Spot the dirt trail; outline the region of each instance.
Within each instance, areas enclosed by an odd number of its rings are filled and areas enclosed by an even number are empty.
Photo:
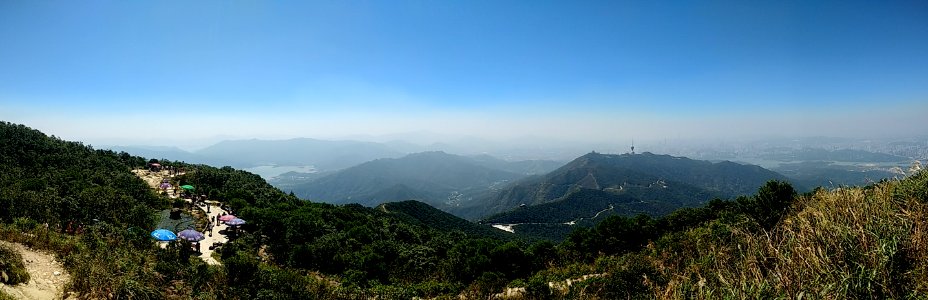
[[[28,273],[30,274],[30,282],[13,286],[0,284],[0,289],[12,296],[18,299],[59,299],[63,298],[64,288],[65,284],[70,281],[70,277],[61,263],[57,261],[51,253],[43,252],[28,248],[21,244],[0,241],[0,244],[6,245],[12,247],[21,253]]]

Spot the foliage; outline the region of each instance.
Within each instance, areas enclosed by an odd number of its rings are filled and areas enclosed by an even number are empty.
[[[0,243],[0,283],[10,285],[28,282],[30,277],[26,270],[22,256],[17,250],[9,246]]]
[[[339,278],[343,289],[364,294],[380,291],[392,295],[399,290],[411,293],[434,293],[434,288],[422,289],[421,282],[439,282],[438,290],[446,291],[472,285],[481,278],[489,280],[484,274],[489,272],[499,276],[499,281],[505,282],[528,275],[544,267],[545,263],[532,261],[524,244],[506,244],[498,233],[451,216],[418,202],[391,203],[382,207],[372,208],[356,205],[335,205],[303,201],[272,187],[255,175],[227,167],[219,169],[207,166],[179,164],[188,172],[178,179],[229,203],[236,215],[247,220],[245,236],[224,248],[223,261],[231,259],[238,261],[240,254],[254,256],[259,247],[264,246],[270,263],[284,268],[301,272],[318,272],[324,277]],[[256,287],[241,290],[256,291]],[[484,282],[481,287],[491,286]]]
[[[0,184],[7,188],[0,190],[0,239],[55,252],[73,277],[67,289],[82,298],[186,299],[325,299],[490,297],[508,286],[525,287],[522,296],[529,299],[730,298],[924,298],[928,290],[928,174],[924,171],[902,180],[890,180],[862,188],[819,189],[810,194],[797,195],[791,185],[778,181],[766,182],[754,194],[733,201],[713,200],[702,206],[677,210],[664,216],[610,216],[595,226],[577,229],[560,244],[501,239],[484,235],[415,202],[377,208],[354,205],[341,206],[303,201],[272,187],[256,175],[234,169],[160,161],[188,171],[174,181],[197,186],[197,191],[223,201],[238,216],[248,220],[243,234],[217,251],[223,266],[208,266],[181,243],[158,248],[147,235],[155,212],[169,204],[128,171],[147,161],[127,154],[93,150],[86,146],[49,137],[23,126],[1,123],[0,130]],[[0,270],[10,256],[0,251]],[[81,230],[67,230],[69,224]]]
[[[2,290],[0,290],[0,300],[17,300],[11,295]]]
[[[468,235],[490,237],[502,239],[511,239],[513,236],[487,226],[482,226],[447,213],[433,207],[425,203],[413,200],[383,203],[378,208],[383,211],[392,214],[396,214],[400,217],[407,216],[406,221],[413,224],[420,224],[436,230],[447,232],[454,231],[458,231]]]
[[[735,205],[716,202],[702,208],[685,210],[672,214],[674,221],[657,220],[651,225],[625,219],[611,222],[617,229],[654,226],[664,233],[638,249],[612,255],[600,254],[593,264],[596,268],[586,273],[594,274],[555,296],[608,299],[631,298],[802,298],[923,298],[928,292],[928,207],[924,191],[928,190],[926,173],[922,172],[904,180],[888,181],[862,188],[819,189],[812,194],[796,196],[791,187],[780,182],[769,182],[750,199],[742,199]],[[577,272],[559,278],[579,278]],[[591,235],[600,231],[596,227],[583,235]],[[569,242],[564,242],[564,248],[575,251]],[[631,242],[635,238],[622,238]]]
[[[144,166],[144,159],[110,151],[96,150],[76,142],[66,142],[21,125],[0,122],[0,168],[0,203],[0,222],[12,222],[14,218],[21,217],[66,230],[70,226],[73,231],[82,224],[89,224],[99,221],[130,226],[145,227],[153,221],[152,208],[165,207],[164,200],[152,194],[146,184],[128,171],[134,166]]]
[[[789,183],[778,181],[770,181],[760,188],[755,196],[751,197],[739,197],[737,201],[741,207],[743,212],[747,213],[766,229],[772,228],[785,214],[790,205],[797,194]]]

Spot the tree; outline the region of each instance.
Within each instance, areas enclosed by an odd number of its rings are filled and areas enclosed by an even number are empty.
[[[775,180],[771,180],[761,187],[753,197],[741,197],[737,201],[742,211],[750,216],[758,222],[763,228],[768,230],[778,223],[785,213],[791,204],[797,193],[791,185],[787,182]]]

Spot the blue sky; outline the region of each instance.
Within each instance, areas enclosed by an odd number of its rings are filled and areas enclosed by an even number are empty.
[[[928,1],[324,1],[133,1],[2,1],[0,13],[0,119],[25,124],[59,136],[93,142],[149,142],[134,138],[167,139],[182,131],[193,137],[328,137],[420,131],[501,138],[526,135],[593,140],[617,136],[647,138],[773,135],[853,135],[927,134],[928,120]],[[152,110],[161,117],[157,130],[150,129]]]

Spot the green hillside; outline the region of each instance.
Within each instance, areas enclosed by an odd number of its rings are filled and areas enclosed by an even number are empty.
[[[422,152],[395,159],[379,159],[355,166],[292,188],[293,192],[301,198],[337,204],[357,203],[367,206],[375,206],[384,202],[415,199],[443,209],[460,205],[470,199],[484,194],[496,186],[522,177],[525,175],[485,167],[477,163],[471,158],[439,152]]]
[[[487,273],[506,281],[524,277],[542,268],[553,257],[533,254],[527,244],[505,241],[467,232],[438,230],[405,215],[391,214],[371,208],[354,205],[339,206],[302,201],[271,186],[257,175],[227,167],[219,168],[165,161],[161,164],[185,170],[186,174],[176,177],[179,182],[196,186],[198,192],[223,201],[249,223],[243,227],[244,234],[218,250],[221,266],[210,266],[179,247],[158,248],[147,234],[153,229],[157,210],[167,207],[167,198],[155,194],[129,170],[146,165],[147,160],[124,153],[94,150],[78,143],[63,141],[21,125],[2,123],[0,127],[0,158],[4,188],[0,194],[0,239],[21,243],[58,253],[72,277],[68,292],[88,298],[183,299],[195,297],[237,299],[271,298],[276,299],[352,299],[373,297],[402,298],[456,294],[475,284],[481,275]]]
[[[143,166],[146,161],[141,158],[105,150],[95,150],[80,143],[63,141],[54,137],[50,137],[28,127],[2,122],[0,128],[0,187],[0,221],[10,223],[16,218],[26,218],[39,223],[47,223],[53,227],[65,227],[69,224],[89,224],[99,221],[126,226],[142,227],[153,222],[152,209],[167,207],[167,202],[151,193],[147,185],[129,171],[134,166]]]
[[[643,209],[638,211],[657,215],[667,213],[677,208],[699,205],[713,198],[728,198],[750,194],[768,180],[786,180],[784,176],[757,166],[745,165],[729,162],[715,163],[665,155],[656,155],[651,153],[614,155],[594,153],[584,155],[547,175],[531,177],[514,183],[453,212],[464,217],[475,218],[509,211],[524,204],[530,206],[553,202],[569,197],[571,193],[584,189],[594,189],[617,195],[627,194],[650,204],[654,210]],[[582,215],[601,210],[601,205],[584,206],[582,201],[571,201],[559,205],[577,210],[564,212],[568,216]],[[550,222],[544,219],[533,219],[534,222]],[[596,200],[593,202],[611,202],[608,200]]]
[[[241,235],[218,250],[219,265],[208,265],[181,247],[158,248],[149,236],[158,210],[167,207],[166,198],[153,192],[129,171],[149,161],[129,154],[95,150],[78,143],[63,141],[21,125],[0,123],[0,174],[4,188],[0,192],[0,239],[54,252],[72,276],[66,290],[76,298],[159,299],[407,299],[415,298],[524,299],[838,298],[923,299],[928,293],[928,174],[925,170],[902,180],[889,180],[862,187],[851,187],[800,194],[785,181],[767,181],[754,191],[728,201],[716,200],[663,215],[609,216],[594,226],[574,229],[560,244],[499,239],[422,203],[407,201],[374,208],[357,205],[336,205],[304,201],[270,186],[257,175],[234,169],[161,161],[187,172],[175,179],[229,205],[236,215],[248,221]],[[572,193],[596,198],[610,191],[582,188]],[[577,186],[602,186],[604,180],[591,181],[579,176]]]
[[[413,200],[409,200],[398,202],[390,202],[381,204],[377,208],[389,214],[399,214],[407,216],[413,223],[420,223],[431,228],[448,232],[457,231],[470,235],[492,237],[503,239],[512,239],[514,236],[499,230],[494,229],[488,226],[481,225],[462,219],[450,214],[437,209],[425,203]]]

